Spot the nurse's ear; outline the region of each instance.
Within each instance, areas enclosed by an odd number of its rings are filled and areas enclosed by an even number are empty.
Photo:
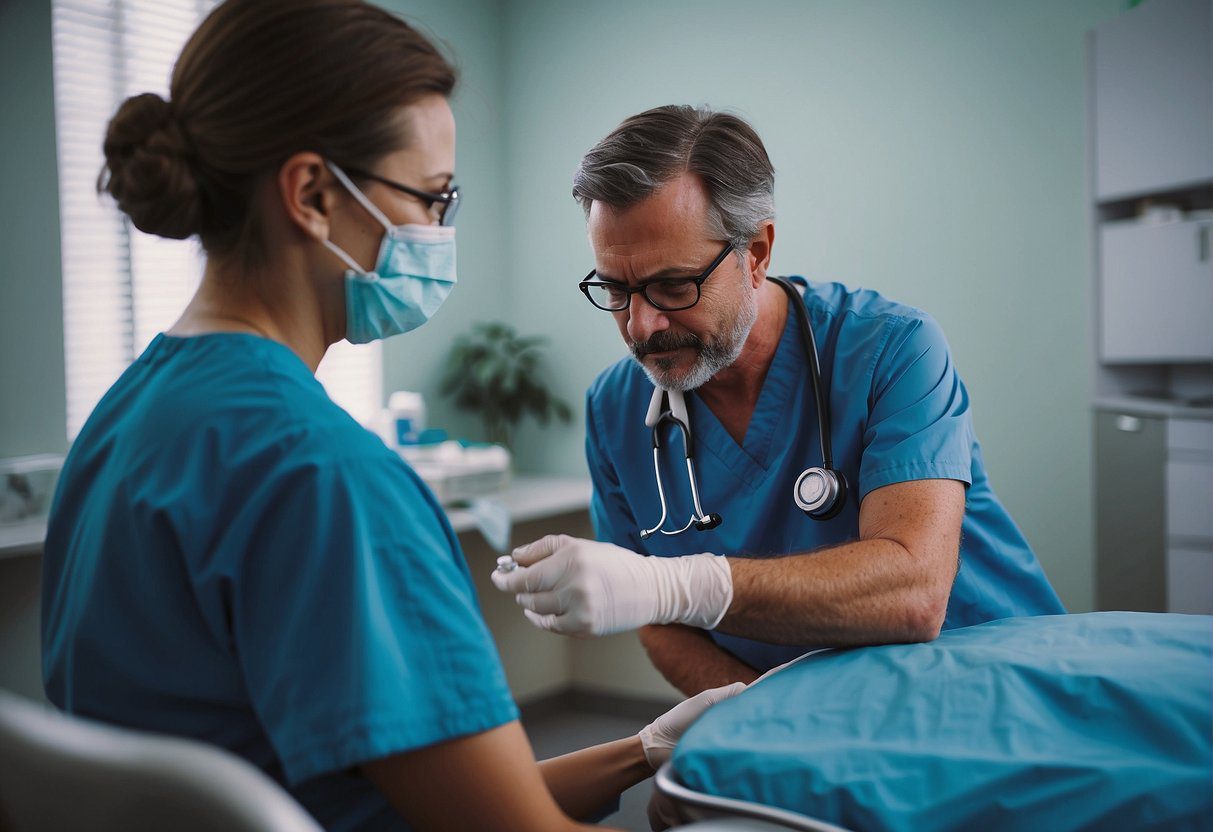
[[[760,226],[759,230],[750,240],[746,255],[751,280],[753,288],[758,289],[765,281],[770,262],[775,233],[774,221],[766,220]]]
[[[299,152],[288,158],[279,169],[276,180],[276,191],[288,222],[305,235],[317,241],[328,240],[330,233],[330,218],[338,195],[336,190],[340,185],[328,170],[321,156],[313,152]]]

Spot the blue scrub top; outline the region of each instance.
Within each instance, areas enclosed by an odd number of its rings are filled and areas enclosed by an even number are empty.
[[[595,487],[591,511],[598,538],[644,554],[671,556],[708,552],[739,557],[764,557],[803,552],[858,539],[858,508],[868,492],[889,484],[920,479],[955,479],[967,485],[960,568],[948,603],[945,630],[1007,617],[1065,612],[1028,544],[991,489],[972,427],[968,394],[955,369],[943,332],[931,316],[870,291],[794,278],[802,287],[829,398],[834,462],[851,484],[846,506],[838,516],[824,523],[808,518],[793,502],[793,486],[803,469],[822,464],[818,424],[804,342],[791,310],[742,445],[738,445],[711,411],[695,394],[687,395],[702,510],[721,514],[724,522],[714,530],[640,538],[639,531],[656,523],[661,512],[653,468],[651,430],[643,424],[653,388],[638,363],[627,357],[602,372],[587,394],[587,459]],[[681,441],[676,430],[663,436],[662,473],[670,512],[665,528],[681,528],[693,512]],[[714,641],[760,672],[822,645],[778,645],[712,632]]]
[[[43,582],[43,673],[48,698],[66,711],[126,726],[202,739],[242,755],[280,782],[329,830],[408,828],[373,785],[351,769],[365,761],[489,729],[518,718],[496,650],[480,614],[471,578],[456,538],[431,492],[407,465],[334,403],[300,359],[284,345],[250,334],[214,334],[182,339],[159,335],[102,399],[71,449],[55,497],[45,550]]]

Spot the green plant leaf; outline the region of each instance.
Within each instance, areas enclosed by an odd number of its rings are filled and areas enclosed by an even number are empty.
[[[469,331],[454,339],[440,378],[440,393],[452,398],[457,409],[479,414],[490,441],[509,442],[517,425],[524,416],[530,416],[546,426],[554,417],[566,423],[572,420],[572,412],[569,405],[555,397],[549,388],[543,367],[544,352],[550,340],[543,335],[520,336],[511,325],[499,321],[475,323]]]

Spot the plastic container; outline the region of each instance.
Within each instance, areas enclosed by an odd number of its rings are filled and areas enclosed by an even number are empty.
[[[389,424],[389,434],[396,447],[403,447],[417,444],[422,433],[426,428],[426,407],[422,393],[407,391],[398,391],[391,394],[388,402]]]
[[[0,525],[20,524],[45,518],[48,513],[59,473],[65,458],[60,455],[45,454],[39,455],[4,459],[0,459]]]
[[[511,456],[505,447],[494,445],[468,445],[452,440],[435,445],[402,446],[398,451],[432,490],[440,502],[445,505],[499,492],[509,483]]]

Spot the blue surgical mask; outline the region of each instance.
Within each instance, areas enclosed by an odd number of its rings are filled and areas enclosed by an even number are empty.
[[[454,227],[416,224],[395,225],[361,192],[338,166],[329,161],[328,167],[360,204],[385,227],[385,232],[373,271],[367,273],[343,250],[327,239],[323,243],[349,267],[345,274],[346,341],[361,344],[407,332],[419,327],[431,318],[449,295],[456,281],[456,268]]]

